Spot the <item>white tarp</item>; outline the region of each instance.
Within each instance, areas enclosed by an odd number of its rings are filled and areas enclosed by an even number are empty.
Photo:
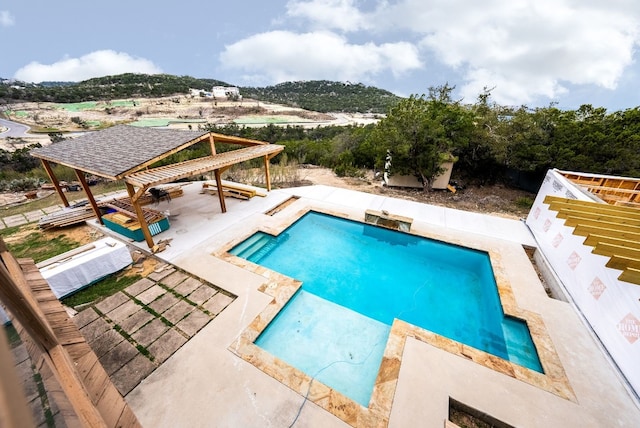
[[[550,170],[547,174],[526,221],[537,241],[540,249],[546,257],[568,292],[636,393],[640,395],[640,301],[640,286],[616,279],[622,271],[605,267],[609,257],[592,254],[593,247],[583,245],[585,237],[574,235],[572,227],[564,226],[564,219],[558,219],[555,211],[549,210],[549,205],[543,203],[545,196],[550,195],[566,198],[594,201],[593,197],[583,192],[558,172]]]
[[[46,279],[57,298],[62,298],[110,274],[118,271],[132,263],[131,255],[125,244],[112,238],[105,238],[38,264],[42,276]]]

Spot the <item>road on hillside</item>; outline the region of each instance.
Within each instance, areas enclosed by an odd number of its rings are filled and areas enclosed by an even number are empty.
[[[8,130],[0,133],[0,138],[8,138],[6,137],[17,138],[28,137],[29,135],[27,134],[30,128],[25,125],[4,119],[0,119],[0,128],[8,128]]]

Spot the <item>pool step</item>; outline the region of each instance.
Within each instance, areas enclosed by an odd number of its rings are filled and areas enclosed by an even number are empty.
[[[289,239],[289,234],[284,233],[276,237],[260,232],[255,234],[234,248],[230,253],[239,257],[243,258],[252,262],[257,263],[263,258],[269,254],[281,243]]]
[[[238,245],[230,251],[230,253],[237,256],[245,259],[249,259],[252,255],[263,247],[271,238],[269,235],[262,233],[256,233]]]

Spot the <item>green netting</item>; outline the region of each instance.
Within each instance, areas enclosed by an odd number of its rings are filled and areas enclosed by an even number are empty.
[[[142,119],[129,124],[133,126],[144,127],[151,127],[168,126],[169,124],[190,123],[206,123],[206,120],[202,119],[183,119],[161,118],[148,118]]]
[[[98,102],[90,101],[89,102],[71,103],[57,104],[56,107],[65,110],[75,112],[95,108]]]

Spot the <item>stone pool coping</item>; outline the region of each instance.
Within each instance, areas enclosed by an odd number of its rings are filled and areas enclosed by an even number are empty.
[[[258,290],[273,298],[266,308],[257,316],[228,348],[234,354],[253,365],[280,382],[352,426],[384,426],[388,424],[400,370],[406,339],[410,337],[466,359],[575,403],[576,398],[541,316],[518,306],[500,252],[492,249],[487,241],[468,243],[455,236],[416,229],[412,230],[411,234],[441,241],[485,252],[489,254],[504,314],[526,320],[545,373],[537,372],[399,320],[394,320],[368,407],[363,406],[263,350],[253,343],[257,338],[300,287],[301,282],[232,255],[228,251],[254,233],[260,231],[274,235],[278,235],[294,222],[310,211],[322,213],[364,223],[364,212],[350,215],[339,211],[316,206],[307,206],[291,214],[282,210],[282,217],[276,226],[259,226],[246,233],[231,240],[212,255],[263,277],[267,280]],[[527,257],[523,248],[523,257]]]

